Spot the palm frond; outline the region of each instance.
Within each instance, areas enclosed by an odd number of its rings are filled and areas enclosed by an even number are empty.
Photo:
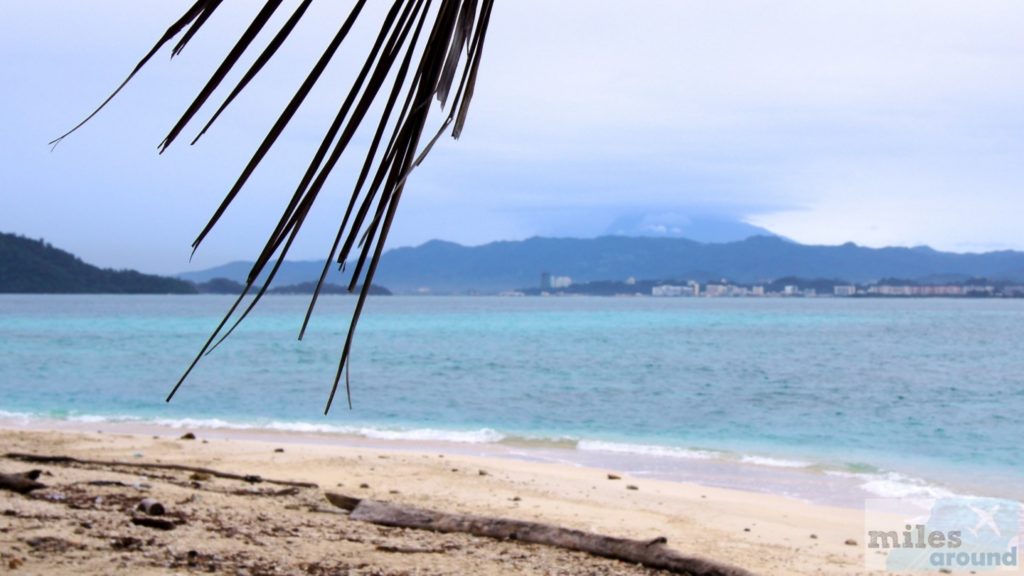
[[[52,146],[56,146],[62,140],[80,128],[99,113],[131,80],[159,50],[162,46],[179,34],[182,30],[207,10],[208,0],[198,0],[186,13],[170,26],[149,52],[143,57],[120,85],[91,113],[84,119],[68,131],[48,143]]]
[[[252,41],[256,37],[273,15],[276,10],[281,4],[281,0],[268,0],[238,41],[183,115],[165,138],[160,147],[161,154],[170,145],[184,127],[199,110],[246,50]]]
[[[439,0],[435,8],[433,0],[393,0],[376,38],[317,149],[249,273],[244,288],[168,396],[171,400],[202,357],[210,352],[235,330],[267,291],[326,182],[375,103],[383,99],[383,109],[350,196],[298,336],[302,339],[332,261],[343,267],[356,254],[348,291],[359,293],[324,412],[329,412],[344,372],[346,376],[346,393],[351,407],[351,394],[347,373],[355,332],[408,178],[445,131],[452,127],[452,136],[457,139],[463,130],[476,80],[494,0]],[[198,249],[282,134],[345,41],[362,12],[367,0],[355,0],[339,29],[285,107],[192,245],[193,252]],[[194,119],[270,21],[282,1],[268,0],[158,147],[162,153]],[[163,46],[180,35],[171,55],[178,55],[221,5],[221,0],[198,0],[169,28],[115,91],[87,118],[50,144],[55,144],[85,124],[104,108]],[[312,2],[302,0],[287,21],[279,28],[238,83],[192,141],[194,145],[290,37]],[[438,131],[420,147],[434,98],[449,110]],[[243,310],[241,304],[270,265],[266,279]],[[453,97],[452,90],[462,62],[461,74]]]

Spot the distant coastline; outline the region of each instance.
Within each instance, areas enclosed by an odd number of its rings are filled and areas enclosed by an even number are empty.
[[[597,296],[646,296],[660,298],[820,298],[824,297],[859,298],[1024,298],[1024,284],[976,278],[957,283],[930,284],[901,279],[884,279],[876,283],[856,284],[842,280],[808,279],[790,277],[763,284],[749,284],[733,283],[725,279],[704,284],[694,280],[682,281],[639,281],[631,278],[623,282],[604,281],[573,284],[570,277],[560,277],[558,286],[552,286],[550,279],[539,287],[503,292],[503,296],[557,296],[574,295]]]
[[[1024,252],[1005,251],[976,254],[945,253],[927,248],[869,248],[849,243],[837,246],[809,246],[774,237],[755,236],[736,242],[702,243],[682,238],[608,236],[588,239],[568,238],[534,238],[470,246],[434,240],[415,247],[395,248],[384,253],[375,281],[397,294],[457,295],[538,294],[543,292],[588,295],[651,295],[654,285],[686,285],[690,280],[705,286],[726,284],[735,287],[764,286],[766,293],[783,292],[788,285],[797,286],[803,295],[833,293],[835,286],[857,286],[859,295],[888,296],[887,290],[868,291],[869,286],[960,286],[991,285],[993,294],[1004,287],[1024,285]],[[245,281],[253,263],[238,261],[207,269],[179,273],[178,278],[202,283],[220,277],[237,282]],[[285,261],[276,274],[276,284],[295,284],[318,280],[323,269],[323,261]],[[325,282],[346,285],[349,279],[333,267]],[[973,288],[961,290],[939,290],[950,296],[977,296],[981,293]],[[902,290],[904,296],[931,295],[922,290]]]
[[[867,248],[848,243],[841,246],[805,246],[779,238],[758,236],[736,242],[704,244],[681,238],[606,237],[590,239],[540,238],[470,247],[435,240],[414,248],[398,248],[386,252],[370,294],[542,296],[548,295],[688,297],[814,297],[915,298],[920,297],[999,298],[1024,297],[1024,253],[1008,251],[974,254],[943,253],[927,248]],[[96,267],[43,241],[0,232],[0,293],[185,294],[240,294],[253,264],[241,261],[170,277]],[[266,294],[313,294],[323,268],[322,261],[285,261]],[[320,294],[349,294],[348,281],[338,269],[331,269],[321,288]],[[256,290],[267,278],[258,278]]]

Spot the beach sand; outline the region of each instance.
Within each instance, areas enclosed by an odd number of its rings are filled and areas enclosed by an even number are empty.
[[[815,505],[783,497],[639,478],[609,479],[610,470],[443,453],[436,447],[379,444],[372,447],[305,442],[287,436],[233,437],[196,429],[197,440],[180,440],[181,430],[141,433],[0,429],[2,451],[108,460],[183,464],[267,478],[317,483],[319,488],[278,495],[284,487],[215,478],[192,479],[189,473],[27,463],[7,458],[0,459],[2,474],[43,468],[46,487],[26,496],[0,490],[0,571],[15,574],[160,574],[203,572],[261,574],[650,574],[659,573],[621,562],[548,547],[467,536],[382,527],[350,520],[327,503],[323,491],[453,512],[537,521],[614,536],[641,539],[665,536],[673,549],[740,566],[763,575],[864,574],[864,547],[846,542],[861,539],[863,511]],[[158,499],[181,524],[169,532],[131,524],[131,509],[145,497]],[[86,484],[97,481],[114,481],[114,485]]]

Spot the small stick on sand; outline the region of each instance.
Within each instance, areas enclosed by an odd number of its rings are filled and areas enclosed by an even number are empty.
[[[141,469],[151,469],[183,471],[209,475],[215,477],[242,481],[252,483],[265,483],[303,488],[318,488],[317,484],[313,483],[266,479],[256,475],[246,475],[223,472],[207,468],[173,464],[108,461],[75,458],[67,456],[52,456],[16,453],[7,453],[3,457],[26,462],[67,465],[114,467]]]

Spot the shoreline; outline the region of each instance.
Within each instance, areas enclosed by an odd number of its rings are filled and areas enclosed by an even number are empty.
[[[168,436],[115,431],[106,425],[104,432],[0,428],[6,450],[109,460],[182,463],[272,478],[315,482],[325,489],[341,490],[360,496],[443,510],[532,520],[628,538],[666,536],[675,549],[743,567],[762,574],[817,574],[825,566],[833,573],[864,574],[864,548],[847,544],[848,540],[862,541],[863,511],[813,504],[780,496],[653,479],[625,474],[613,480],[607,476],[612,471],[561,464],[459,454],[430,443],[405,451],[391,444],[367,442],[362,446],[302,442],[297,436],[273,435],[272,439],[219,435],[212,431],[194,430],[198,442]],[[468,559],[446,554],[445,565],[438,573],[459,573]],[[44,466],[52,475],[84,475],[85,471]],[[0,493],[5,508],[17,510],[17,495]],[[10,460],[1,460],[6,472],[29,467]],[[252,502],[256,514],[269,514],[260,502]],[[536,566],[522,573],[546,573]],[[74,528],[63,537],[73,541]]]
[[[556,439],[507,436],[493,430],[461,431],[422,428],[405,430],[354,426],[350,429],[299,423],[244,424],[212,419],[150,420],[134,417],[73,416],[65,419],[49,418],[0,411],[0,429],[81,432],[103,431],[112,433],[174,437],[185,431],[201,432],[208,438],[247,440],[374,449],[420,453],[443,452],[448,454],[554,464],[618,472],[645,478],[779,496],[816,504],[863,510],[866,499],[900,497],[934,498],[979,495],[970,491],[899,472],[877,468],[846,470],[805,461],[742,453],[566,438]],[[1004,494],[980,494],[995,497],[1009,497]]]

